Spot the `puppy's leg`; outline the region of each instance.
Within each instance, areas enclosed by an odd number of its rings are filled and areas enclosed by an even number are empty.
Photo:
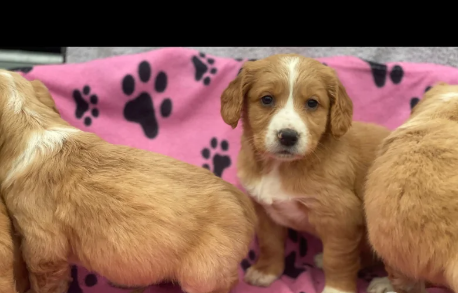
[[[268,286],[281,276],[284,270],[284,257],[287,229],[275,223],[267,214],[263,207],[256,203],[255,206],[258,218],[257,236],[260,252],[257,260],[254,265],[248,269],[244,278],[246,282],[252,285],[266,287]]]
[[[23,255],[29,270],[30,283],[32,292],[37,293],[58,293],[67,292],[70,279],[70,266],[67,259],[68,253],[66,237],[59,237],[41,234],[42,237],[31,237],[31,235],[25,234],[23,240]]]
[[[30,288],[29,277],[29,273],[27,269],[26,264],[23,259],[21,248],[21,238],[16,235],[12,235],[14,242],[14,253],[15,257],[14,268],[14,273],[16,285],[16,289],[18,293],[22,293],[26,292]]]
[[[368,293],[382,293],[395,292],[390,280],[388,277],[379,277],[377,278],[373,278],[368,287],[367,290]]]
[[[215,281],[210,279],[206,281],[197,278],[191,275],[189,275],[187,280],[181,280],[180,283],[182,290],[187,293],[227,293],[231,292],[232,288],[238,283],[238,272],[236,271],[232,277],[228,276],[228,278],[219,278],[220,282]]]
[[[15,265],[15,255],[16,249],[14,239],[14,234],[12,225],[5,206],[2,200],[0,200],[0,293],[11,293],[16,292],[15,283],[14,271]]]
[[[16,292],[14,274],[14,253],[13,240],[9,232],[9,227],[7,231],[4,230],[0,231],[0,289],[0,293],[12,293]]]
[[[388,274],[388,277],[391,283],[394,292],[399,293],[427,293],[424,281],[413,280],[405,276],[397,271],[391,267],[385,264],[385,268]]]
[[[343,231],[335,232],[325,232],[320,235],[323,243],[323,248],[322,265],[325,275],[325,287],[322,293],[352,293],[356,292],[357,273],[360,268],[360,242],[362,235],[362,231]]]

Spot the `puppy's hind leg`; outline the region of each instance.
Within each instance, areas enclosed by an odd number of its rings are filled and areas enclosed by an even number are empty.
[[[67,292],[70,279],[70,266],[68,263],[68,243],[66,238],[57,234],[49,235],[44,235],[40,233],[29,234],[25,233],[22,244],[23,244],[23,253],[24,259],[27,264],[29,270],[30,284],[33,293],[58,293]]]
[[[8,214],[6,207],[0,198],[0,293],[15,293],[18,289],[21,293],[28,289],[28,278],[26,269],[24,264],[22,261],[22,256],[20,250],[20,240],[15,236],[13,227]]]
[[[16,292],[15,288],[14,269],[14,263],[13,240],[12,240],[8,230],[4,231],[0,231],[1,234],[0,239],[0,293],[9,293]],[[8,233],[2,233],[6,231]]]
[[[388,277],[391,283],[394,290],[393,291],[397,293],[427,293],[426,287],[424,282],[419,280],[413,280],[407,277],[385,264],[385,268],[388,274]]]
[[[445,272],[445,277],[448,284],[448,287],[454,292],[458,292],[458,261],[456,260],[450,260],[447,266],[447,268]]]
[[[199,265],[199,261],[197,259],[195,262],[191,262],[187,265],[183,265],[179,282],[183,291],[187,293],[229,293],[239,280],[238,275],[238,264],[235,265],[232,270],[225,266],[225,264],[221,264],[221,269],[218,271],[216,267],[205,265]]]

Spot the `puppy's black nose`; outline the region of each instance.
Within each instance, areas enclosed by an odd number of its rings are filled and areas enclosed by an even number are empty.
[[[296,130],[290,129],[283,129],[278,132],[278,138],[281,144],[284,146],[290,147],[296,144],[298,140],[299,135]]]

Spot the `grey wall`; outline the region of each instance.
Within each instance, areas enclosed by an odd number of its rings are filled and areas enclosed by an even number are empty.
[[[314,58],[321,57],[343,55],[351,55],[377,62],[401,61],[434,63],[458,67],[458,47],[188,47],[195,49],[217,56],[237,58],[241,57],[246,58],[259,58],[278,53],[297,53]],[[162,47],[68,47],[67,52],[67,63],[83,62],[95,59],[126,54],[138,53],[160,48]]]

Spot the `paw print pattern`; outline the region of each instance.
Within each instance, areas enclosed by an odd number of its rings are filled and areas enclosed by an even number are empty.
[[[381,88],[385,86],[388,70],[388,69],[387,65],[374,62],[366,60],[362,60],[369,64],[373,77],[375,85],[379,88]],[[390,79],[393,83],[394,84],[398,84],[402,81],[404,74],[403,68],[402,67],[398,65],[394,65],[389,74],[390,78]]]
[[[231,160],[229,156],[222,153],[229,149],[229,144],[226,140],[222,140],[220,144],[220,152],[218,153],[211,154],[211,149],[216,150],[218,146],[218,141],[215,137],[211,139],[209,148],[204,148],[201,152],[202,157],[205,159],[211,159],[211,163],[206,163],[201,167],[211,170],[216,176],[221,177],[224,170],[228,168],[231,164]],[[209,166],[212,165],[212,167]]]
[[[244,272],[254,263],[257,257],[255,251],[251,250],[250,250],[248,254],[248,258],[242,260],[241,265],[242,268]]]
[[[302,266],[297,266],[296,262],[297,258],[297,251],[292,251],[286,255],[285,260],[285,268],[283,274],[288,277],[293,279],[297,279],[303,272],[307,271],[307,267],[313,267],[309,264],[302,264]],[[308,250],[308,246],[307,241],[304,237],[299,235],[295,230],[289,229],[288,232],[288,238],[295,243],[299,244],[299,257],[305,257]],[[246,272],[246,271],[255,261],[257,257],[255,252],[251,249],[248,254],[248,258],[242,260],[241,265],[242,269]]]
[[[299,253],[300,257],[304,257],[307,255],[308,249],[308,243],[306,239],[302,236],[299,235],[296,230],[290,229],[288,231],[288,238],[292,241],[297,244],[299,244]]]
[[[191,60],[194,66],[195,70],[195,80],[200,82],[203,78],[203,84],[207,86],[209,85],[211,81],[211,77],[207,74],[208,72],[213,75],[217,74],[217,69],[213,66],[215,62],[216,61],[212,58],[206,58],[206,54],[201,52],[200,51],[199,56],[193,56]]]
[[[69,286],[67,293],[83,293],[83,291],[81,287],[80,286],[78,278],[78,270],[77,266],[73,265],[71,268],[71,274],[72,280]],[[86,287],[92,287],[97,285],[98,281],[97,276],[94,274],[91,273],[87,274],[84,280],[84,283]]]
[[[413,97],[412,99],[411,97],[410,104],[410,108],[411,110],[417,105],[420,100],[421,99],[417,97]],[[430,87],[432,86],[427,86],[424,91],[424,93],[425,93],[432,88]]]
[[[143,91],[134,98],[125,103],[123,114],[126,120],[140,125],[146,137],[153,140],[159,133],[159,125],[157,117],[157,112],[154,105],[152,97],[149,92]],[[151,81],[152,71],[150,64],[146,61],[142,61],[138,66],[137,79],[135,79],[133,75],[128,74],[122,79],[122,83],[121,85],[123,93],[127,96],[131,96],[135,91],[139,83],[147,84]],[[168,84],[168,78],[166,73],[160,70],[154,78],[154,89],[155,93],[163,93],[166,91]],[[170,98],[165,98],[160,105],[159,113],[162,118],[166,118],[170,116],[172,112],[172,102]]]
[[[98,100],[98,96],[95,94],[91,94],[91,88],[87,85],[85,85],[82,90],[76,89],[73,92],[73,98],[76,107],[75,111],[75,115],[77,119],[81,119],[85,115],[87,111],[91,108],[90,114],[84,118],[84,124],[87,126],[91,126],[93,118],[97,118],[99,115],[99,111],[96,107]]]

